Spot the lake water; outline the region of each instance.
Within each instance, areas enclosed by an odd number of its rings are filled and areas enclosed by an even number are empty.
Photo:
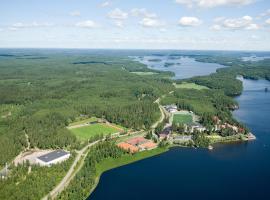
[[[96,189],[89,198],[91,200],[105,200],[109,199],[126,200],[150,200],[148,199],[162,200],[167,199],[172,200],[187,199],[192,200],[205,199],[209,200],[214,199],[228,200],[229,199],[237,200],[242,199],[250,200],[257,199],[270,199],[270,92],[264,93],[264,87],[270,88],[270,82],[262,80],[258,81],[244,80],[244,91],[242,95],[236,98],[240,105],[240,109],[234,112],[235,117],[246,124],[257,137],[256,141],[223,145],[216,145],[213,151],[205,149],[181,148],[174,148],[164,154],[140,161],[135,163],[111,170],[103,174]]]
[[[197,62],[194,58],[182,56],[144,56],[142,57],[135,57],[135,60],[140,62],[146,65],[151,69],[153,69],[163,71],[171,71],[175,73],[175,75],[174,79],[182,79],[189,78],[194,76],[207,75],[216,72],[217,69],[227,67],[216,63],[209,63]],[[170,63],[170,66],[165,67],[166,63]]]

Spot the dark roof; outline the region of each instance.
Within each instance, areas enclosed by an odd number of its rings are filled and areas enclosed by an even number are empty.
[[[54,160],[61,157],[66,155],[69,154],[69,153],[63,150],[56,150],[52,152],[39,157],[38,158],[38,159],[44,161],[42,162],[46,162],[46,163]]]

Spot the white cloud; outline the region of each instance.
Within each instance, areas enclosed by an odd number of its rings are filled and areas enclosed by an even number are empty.
[[[240,18],[229,18],[227,19],[225,18],[214,22],[216,22],[215,26],[214,24],[211,29],[214,30],[221,30],[222,28],[232,30],[244,29],[245,30],[256,30],[260,28],[258,24],[254,23],[254,21],[252,17],[250,16],[244,16]]]
[[[197,26],[203,23],[202,22],[200,19],[199,19],[195,17],[182,17],[179,21],[179,25],[184,26]]]
[[[176,3],[185,5],[191,8],[191,7],[196,6],[200,7],[209,8],[221,6],[241,6],[250,4],[256,1],[257,0],[175,0],[176,2]]]
[[[76,10],[73,11],[68,14],[71,16],[77,17],[81,16],[81,15],[80,11]]]
[[[270,18],[266,20],[265,23],[269,25],[270,25]]]
[[[122,28],[124,27],[123,21],[115,21],[114,23],[117,27]]]
[[[108,13],[108,17],[115,20],[123,20],[128,18],[128,13],[125,12],[118,8],[115,9]]]
[[[151,18],[155,18],[158,16],[154,13],[148,12],[147,9],[143,8],[135,8],[130,11],[131,15],[137,17]]]
[[[157,19],[149,18],[143,18],[140,22],[141,25],[145,27],[159,27],[164,26],[164,23]]]
[[[111,5],[111,2],[107,1],[106,1],[102,3],[101,6],[102,7],[107,7]]]
[[[85,20],[87,21],[82,21],[75,24],[77,27],[86,28],[96,28],[98,26],[94,21],[90,20]]]
[[[259,17],[263,17],[270,16],[270,9],[267,10],[259,15]]]
[[[246,30],[258,30],[259,28],[259,26],[258,25],[253,23],[253,24],[248,25],[246,28]]]
[[[217,25],[213,25],[213,26],[209,28],[212,30],[218,31],[222,29],[222,27],[220,25],[216,24]]]
[[[28,23],[17,22],[19,23],[14,23],[11,27],[18,29],[21,28],[36,28],[41,27],[39,28],[53,26],[53,24],[49,23],[45,22],[47,23],[40,23],[36,22]]]

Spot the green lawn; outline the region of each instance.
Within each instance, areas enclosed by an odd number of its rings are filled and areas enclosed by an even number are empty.
[[[182,88],[187,89],[195,89],[200,90],[205,89],[209,89],[209,88],[204,86],[193,83],[187,83],[185,82],[181,84],[177,84],[173,85],[177,88],[179,88],[184,89]]]
[[[187,123],[191,123],[193,120],[192,121],[192,116],[188,114],[174,114],[173,117],[173,122],[178,123],[183,123],[183,124]]]
[[[102,134],[104,135],[108,135],[113,133],[120,132],[117,129],[106,125],[107,124],[101,124],[97,123],[99,124],[93,124],[91,125],[78,128],[70,129],[70,130],[79,140],[84,141],[89,139],[94,136]]]

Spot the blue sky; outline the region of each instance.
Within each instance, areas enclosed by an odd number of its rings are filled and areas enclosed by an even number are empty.
[[[270,50],[270,0],[107,0],[39,0],[2,0],[0,4],[0,47],[16,47],[69,48],[108,48],[131,49],[169,49],[246,50]]]

